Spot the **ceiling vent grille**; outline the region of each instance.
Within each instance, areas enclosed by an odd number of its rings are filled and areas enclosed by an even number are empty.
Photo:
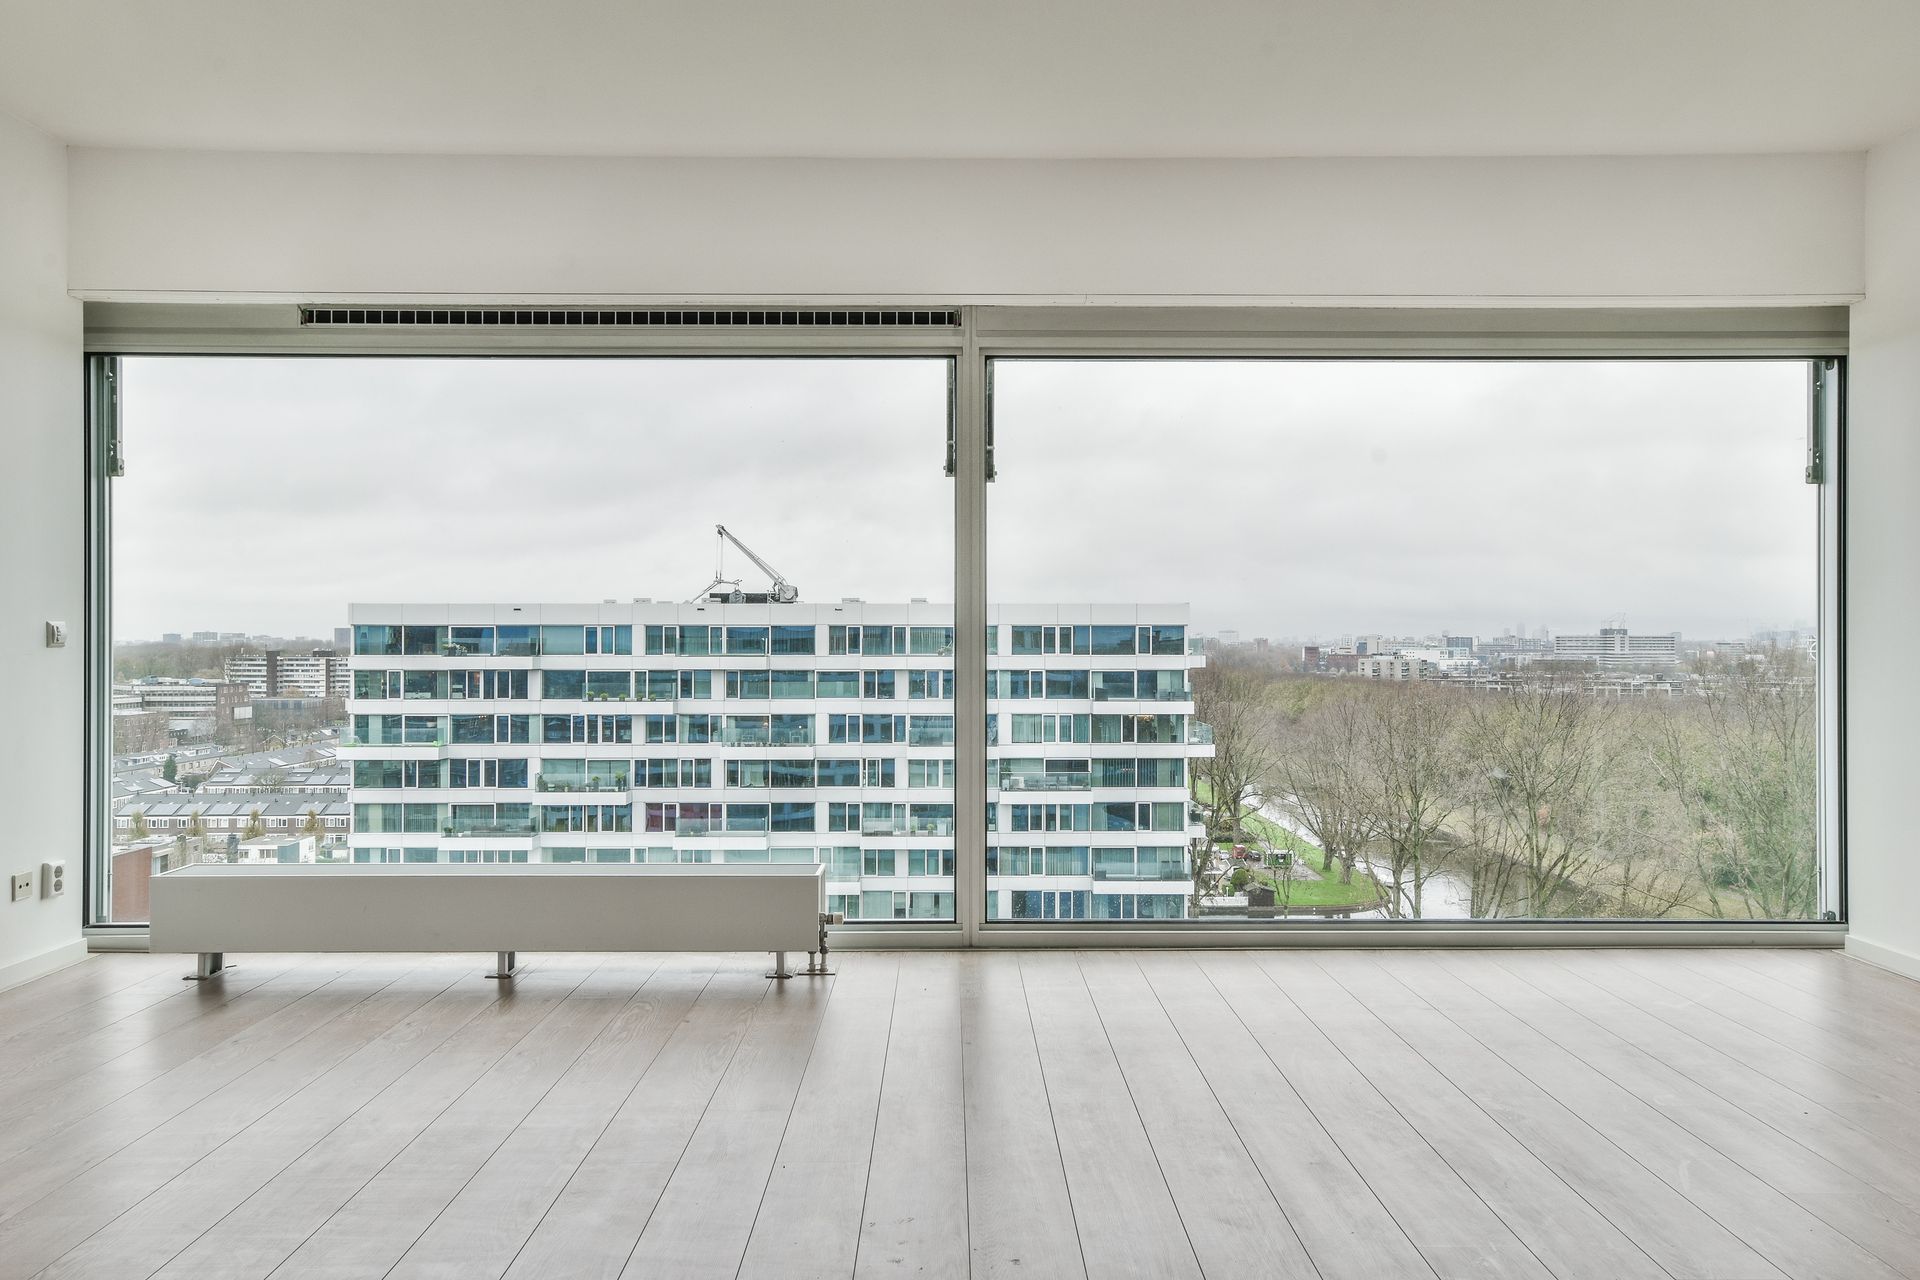
[[[403,327],[531,327],[572,328],[591,327],[666,328],[752,327],[756,328],[959,327],[960,313],[951,309],[816,309],[794,310],[758,309],[665,309],[391,308],[302,306],[300,310],[302,326]]]

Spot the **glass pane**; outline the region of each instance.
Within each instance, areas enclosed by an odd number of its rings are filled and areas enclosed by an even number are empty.
[[[1839,906],[1815,853],[1818,490],[1803,483],[1809,367],[1797,361],[999,361],[993,371],[997,479],[989,491],[989,918],[1060,920],[1383,918],[1809,919]]]
[[[144,921],[150,876],[187,863],[827,863],[841,904],[886,901],[885,919],[953,919],[952,604],[953,569],[951,484],[942,471],[950,374],[946,360],[127,359],[122,363],[124,431],[144,456],[113,484],[114,843],[105,874],[112,921]],[[218,546],[219,571],[181,573],[182,548]],[[822,701],[855,725],[851,737],[831,735]],[[884,872],[866,872],[868,849],[889,853]],[[830,654],[829,631],[857,642]]]

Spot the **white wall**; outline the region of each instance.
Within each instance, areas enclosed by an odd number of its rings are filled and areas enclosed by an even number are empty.
[[[727,161],[247,154],[76,149],[71,153],[69,286],[78,297],[320,300],[384,296],[920,299],[947,301],[1107,301],[1575,305],[1869,301],[1860,307],[1853,389],[1851,651],[1853,904],[1858,939],[1889,954],[1919,955],[1920,860],[1903,807],[1920,696],[1904,679],[1902,646],[1920,631],[1920,583],[1908,564],[1920,525],[1920,506],[1902,491],[1920,459],[1920,144],[1910,140],[1864,158],[1847,155],[1538,159],[1087,162]],[[32,562],[10,563],[6,598],[30,611],[9,623],[6,657],[44,666],[54,680],[22,683],[53,740],[36,743],[27,776],[54,776],[53,797],[78,795],[78,656],[34,649],[40,615],[79,609],[78,437],[46,430],[26,442],[41,464],[7,471],[7,548],[23,546],[17,529],[47,516],[53,543],[34,529]],[[71,413],[78,402],[77,361],[63,373],[40,362],[29,385],[9,379],[2,395]],[[32,326],[71,348],[71,312],[34,276]],[[77,856],[79,808],[50,802],[34,819]],[[9,141],[6,160],[41,191],[53,151]],[[4,236],[8,255],[58,242],[37,232]]]
[[[0,669],[9,672],[8,732],[0,735],[0,777],[9,778],[23,801],[0,833],[0,989],[81,955],[82,759],[84,544],[81,330],[80,305],[67,296],[67,166],[65,149],[37,132],[0,114]],[[39,863],[47,858],[66,861],[69,889],[63,898],[11,902],[3,880],[30,869],[39,892]],[[43,647],[43,625],[49,618],[69,622],[73,638],[64,650]]]
[[[1920,688],[1911,677],[1911,647],[1920,629],[1920,130],[1870,153],[1865,211],[1867,299],[1853,309],[1849,413],[1847,626],[1850,951],[1920,978],[1920,819],[1914,810],[1915,773],[1920,767]]]
[[[1853,155],[1551,159],[1031,162],[661,160],[252,154],[75,149],[72,161],[72,287],[82,297],[132,299],[200,295],[321,300],[391,294],[646,296],[676,300],[839,296],[865,299],[1474,302],[1850,301],[1861,292],[1861,158]]]

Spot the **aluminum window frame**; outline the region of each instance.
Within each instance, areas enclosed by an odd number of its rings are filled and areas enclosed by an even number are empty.
[[[930,357],[950,360],[949,415],[954,500],[955,750],[955,922],[852,923],[835,929],[835,944],[845,948],[954,947],[1617,946],[1766,945],[1839,946],[1845,935],[1844,383],[1849,321],[1845,307],[1482,308],[963,306],[923,299],[886,306],[959,312],[958,326],[797,328],[302,326],[300,303],[86,303],[85,311],[87,470],[87,754],[83,797],[88,841],[82,860],[84,922],[95,946],[141,946],[146,926],[103,924],[101,863],[110,847],[111,523],[109,472],[118,455],[112,379],[120,356],[380,356]],[[985,626],[987,486],[992,476],[991,362],[995,359],[1797,359],[1826,362],[1831,375],[1815,416],[1826,459],[1819,506],[1819,856],[1823,879],[1833,887],[1837,919],[1811,922],[1681,921],[1282,921],[1254,926],[1189,920],[1112,923],[986,921],[985,875],[987,779]],[[596,299],[479,299],[381,300],[381,307],[597,307]],[[685,310],[859,307],[859,302],[689,301],[628,300],[619,304]]]

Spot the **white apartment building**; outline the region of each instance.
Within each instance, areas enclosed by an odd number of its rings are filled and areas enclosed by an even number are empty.
[[[265,653],[251,654],[243,653],[229,656],[224,663],[224,674],[227,681],[245,685],[250,692],[257,696],[265,696],[274,693],[273,682],[277,655]]]
[[[830,908],[863,919],[953,919],[953,634],[951,605],[833,604],[355,605],[351,727],[338,752],[353,770],[351,845],[356,862],[823,862],[829,867]],[[998,605],[989,614],[989,918],[1111,920],[1181,918],[1187,914],[1191,843],[1205,835],[1189,805],[1189,762],[1213,753],[1193,715],[1186,605]]]
[[[1429,658],[1407,655],[1357,658],[1356,671],[1363,678],[1394,681],[1409,681],[1430,677],[1439,671],[1439,666]]]
[[[237,654],[226,660],[225,673],[227,681],[243,683],[257,696],[323,698],[348,696],[351,688],[351,666],[346,656],[329,649],[315,649],[305,654],[291,654],[278,650]]]
[[[1604,667],[1623,667],[1649,665],[1675,665],[1678,661],[1679,632],[1633,636],[1625,627],[1603,627],[1597,634],[1579,635],[1564,634],[1553,636],[1554,656],[1557,660],[1591,662]]]

